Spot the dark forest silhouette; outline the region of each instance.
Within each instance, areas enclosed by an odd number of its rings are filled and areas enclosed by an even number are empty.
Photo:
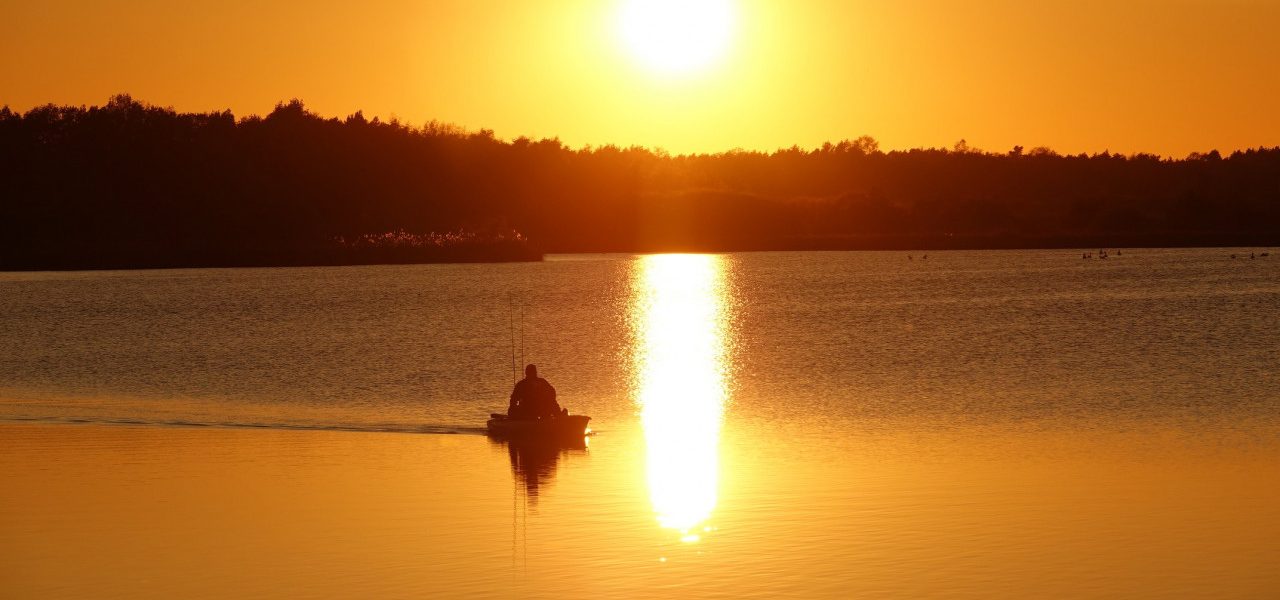
[[[908,249],[1227,245],[1275,245],[1280,237],[1280,147],[1241,151],[1224,157],[1215,151],[1175,160],[1144,154],[1060,155],[1045,148],[991,154],[966,147],[883,152],[871,137],[825,145],[820,148],[675,156],[639,147],[568,148],[557,139],[502,141],[489,130],[474,132],[434,121],[421,128],[354,115],[327,120],[307,111],[299,100],[280,104],[268,116],[237,119],[229,112],[181,113],[115,96],[104,107],[41,106],[22,114],[0,108],[0,269],[321,264],[537,259],[541,252],[810,249]]]

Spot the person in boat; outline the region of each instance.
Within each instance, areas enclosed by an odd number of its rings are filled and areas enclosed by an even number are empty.
[[[525,377],[516,384],[511,395],[508,411],[508,416],[514,419],[538,419],[555,418],[563,414],[556,400],[556,391],[550,383],[537,375],[537,367],[530,363],[525,369]]]

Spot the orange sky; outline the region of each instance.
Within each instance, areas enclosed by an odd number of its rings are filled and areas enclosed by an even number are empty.
[[[198,5],[151,0],[7,2],[0,23],[0,102],[20,111],[41,103],[102,104],[115,92],[182,110],[232,109],[237,115],[265,114],[280,100],[298,97],[323,116],[344,116],[356,110],[418,124],[430,119],[495,130],[500,137],[559,137],[570,145],[640,144],[679,153],[821,145],[823,141],[872,135],[887,149],[951,145],[961,138],[988,151],[1044,145],[1066,152],[1150,152],[1180,157],[1192,151],[1280,145],[1280,0],[967,0],[738,0],[731,41],[720,61],[679,76],[647,68],[622,42],[617,26],[618,0],[376,0],[360,3],[320,0],[265,3],[234,0]]]

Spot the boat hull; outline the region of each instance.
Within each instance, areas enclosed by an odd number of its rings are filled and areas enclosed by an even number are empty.
[[[531,439],[552,439],[581,438],[588,433],[587,427],[590,417],[579,415],[571,415],[552,419],[532,420],[511,419],[504,415],[494,414],[487,424],[488,434],[493,437]]]

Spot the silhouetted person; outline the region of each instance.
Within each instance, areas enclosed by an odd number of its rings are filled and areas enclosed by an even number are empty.
[[[545,379],[538,377],[536,365],[528,364],[525,370],[525,378],[516,384],[511,395],[508,412],[508,416],[519,419],[532,419],[553,418],[561,415],[561,411],[556,399],[556,390]]]

